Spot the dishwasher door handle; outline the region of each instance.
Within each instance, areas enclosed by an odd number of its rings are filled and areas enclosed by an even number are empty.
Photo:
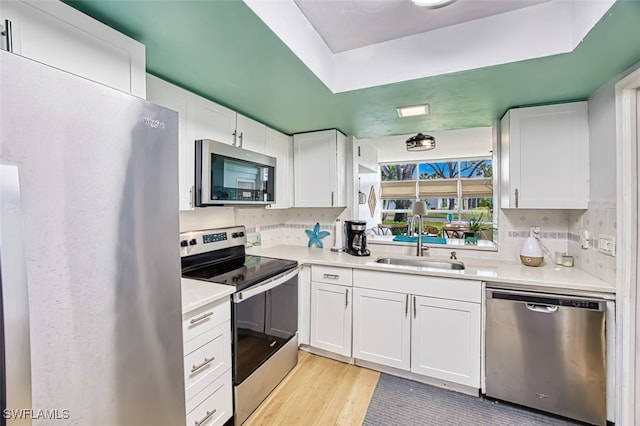
[[[541,313],[554,313],[558,310],[558,306],[546,305],[536,304],[526,303],[526,308],[531,311]]]

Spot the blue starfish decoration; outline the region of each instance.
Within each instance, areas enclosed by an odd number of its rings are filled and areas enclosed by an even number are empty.
[[[313,231],[309,230],[305,230],[305,232],[309,238],[308,247],[312,247],[312,245],[316,244],[319,248],[323,248],[322,238],[323,238],[331,234],[327,231],[321,231],[319,223],[316,223],[314,227]]]

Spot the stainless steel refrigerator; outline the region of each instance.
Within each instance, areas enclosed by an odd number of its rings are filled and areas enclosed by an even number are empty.
[[[3,307],[14,307],[29,296],[21,312],[21,327],[12,327],[13,317],[3,321],[3,402],[28,405],[28,381],[32,406],[9,406],[2,409],[24,409],[21,415],[32,418],[33,425],[65,424],[78,425],[183,425],[185,421],[180,278],[178,196],[178,130],[176,113],[132,96],[24,58],[0,50],[0,162],[18,184],[19,198],[2,188],[3,209],[1,258]],[[17,222],[6,220],[17,203],[23,235],[8,232]],[[16,373],[10,363],[22,358],[22,370]],[[3,272],[22,269],[25,274],[7,274]],[[14,250],[22,250],[25,256],[16,258]]]

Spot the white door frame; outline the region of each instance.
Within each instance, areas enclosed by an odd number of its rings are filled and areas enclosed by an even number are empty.
[[[617,198],[617,236],[618,244],[616,267],[616,350],[616,425],[632,425],[639,421],[636,409],[636,402],[640,395],[639,385],[635,368],[639,368],[635,346],[640,343],[640,324],[640,315],[635,314],[640,304],[638,300],[638,280],[640,276],[638,265],[639,248],[638,193],[640,182],[638,153],[640,114],[640,105],[638,105],[638,90],[640,90],[640,68],[618,82],[615,87],[616,118]]]

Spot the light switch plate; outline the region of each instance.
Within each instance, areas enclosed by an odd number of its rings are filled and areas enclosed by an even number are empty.
[[[600,234],[598,238],[598,250],[603,253],[611,256],[615,256],[616,250],[615,237],[607,235]]]

